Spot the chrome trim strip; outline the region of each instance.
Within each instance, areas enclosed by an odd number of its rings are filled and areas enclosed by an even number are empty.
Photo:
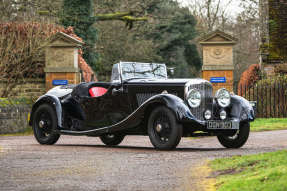
[[[147,100],[139,107],[132,113],[124,119],[121,121],[113,125],[105,127],[95,129],[86,131],[76,131],[64,130],[60,130],[61,133],[80,134],[85,134],[97,132],[103,130],[107,130],[106,133],[108,133],[108,130],[114,127],[118,126],[127,121],[138,111],[146,104],[149,100],[158,95],[160,95],[161,94],[157,94],[157,95],[153,96]]]
[[[120,78],[120,82],[122,83],[123,82],[122,78],[122,74],[121,65],[122,62],[120,61],[118,65],[119,74]]]

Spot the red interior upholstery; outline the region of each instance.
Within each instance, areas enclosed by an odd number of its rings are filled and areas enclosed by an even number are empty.
[[[98,97],[104,95],[107,91],[107,89],[102,87],[93,87],[89,89],[89,94],[90,92],[91,97]]]

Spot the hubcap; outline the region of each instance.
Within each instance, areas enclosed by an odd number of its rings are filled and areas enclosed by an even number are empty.
[[[171,133],[172,130],[170,124],[169,118],[165,114],[161,113],[159,113],[154,123],[153,127],[155,135],[160,142],[163,143],[167,143],[169,140]]]
[[[156,129],[157,132],[161,132],[162,128],[162,125],[161,124],[157,124]]]
[[[234,140],[238,138],[239,134],[239,130],[237,130],[235,134],[233,136],[229,136],[228,138]]]
[[[41,120],[39,123],[39,128],[44,128],[45,122]]]
[[[48,112],[44,110],[45,111],[41,111],[41,113],[39,113],[36,117],[36,126],[38,130],[37,131],[40,137],[44,138],[50,135],[52,130],[52,124],[53,126],[52,122],[51,117],[49,113],[50,112]]]
[[[108,133],[107,138],[113,139],[114,137],[114,135],[113,134],[109,134]]]

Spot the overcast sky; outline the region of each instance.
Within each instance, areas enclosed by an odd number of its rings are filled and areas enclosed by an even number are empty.
[[[233,0],[233,1],[230,6],[228,10],[231,15],[234,16],[235,16],[243,10],[239,5],[240,3],[241,2],[237,0]],[[183,6],[187,5],[190,0],[178,0]],[[227,3],[228,3],[229,0],[221,0],[223,5]]]

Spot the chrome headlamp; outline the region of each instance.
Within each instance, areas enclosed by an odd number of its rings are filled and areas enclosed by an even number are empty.
[[[207,120],[210,120],[212,116],[212,112],[210,110],[206,110],[204,114],[204,118]]]
[[[220,89],[217,91],[215,96],[217,101],[219,105],[220,106],[224,108],[229,106],[231,101],[231,96],[229,92],[224,88],[223,88],[221,89]]]
[[[194,89],[192,89],[187,93],[187,97],[186,98],[188,103],[190,107],[195,108],[200,106],[201,102],[201,94],[198,90]]]

